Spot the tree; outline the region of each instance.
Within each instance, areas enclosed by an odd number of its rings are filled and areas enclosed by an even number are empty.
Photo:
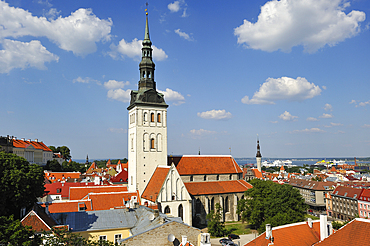
[[[53,172],[58,172],[62,171],[62,167],[56,159],[52,159],[54,160],[48,160],[47,163],[44,168],[45,170],[49,170]]]
[[[21,209],[30,207],[37,201],[37,197],[41,197],[44,193],[44,173],[42,167],[35,164],[29,164],[27,160],[14,154],[0,152],[0,216],[5,216],[14,215],[15,218],[19,218]]]
[[[82,173],[86,171],[85,165],[77,162],[72,161],[70,162],[64,161],[62,164],[62,171],[67,172],[74,172],[72,171],[80,172]]]
[[[215,206],[215,210],[213,210],[206,216],[207,220],[207,223],[208,231],[212,236],[217,237],[221,237],[227,234],[227,231],[225,227],[224,222],[221,221],[222,217],[222,209],[219,203],[216,203]]]
[[[24,227],[19,220],[14,220],[12,215],[8,217],[4,216],[0,216],[0,245],[12,245],[17,246],[15,245],[30,246],[36,246],[41,244],[40,238],[36,235],[34,233],[31,229],[31,227]]]
[[[247,221],[256,228],[260,232],[264,232],[266,224],[270,224],[273,226],[278,226],[286,224],[304,221],[307,207],[298,190],[289,185],[280,185],[271,181],[262,181],[254,178],[250,183],[254,186],[245,192],[245,199],[239,200],[237,208],[237,212],[241,217],[242,221]]]
[[[60,146],[62,147],[58,146],[57,148],[54,146],[48,146],[48,148],[52,150],[53,153],[61,153],[61,156],[62,154],[64,160],[68,160],[71,159],[70,150],[67,146]]]

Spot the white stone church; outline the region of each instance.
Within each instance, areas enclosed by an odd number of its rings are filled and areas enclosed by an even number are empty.
[[[148,15],[146,19],[145,34],[142,50],[142,59],[139,65],[140,77],[137,91],[131,91],[131,101],[128,107],[129,115],[128,146],[128,188],[131,193],[138,190],[141,196],[142,205],[157,205],[160,211],[167,214],[182,218],[185,223],[196,226],[203,226],[207,225],[206,216],[218,202],[223,209],[223,221],[235,221],[239,219],[236,213],[237,202],[244,197],[244,192],[252,186],[242,179],[243,172],[231,155],[215,156],[204,156],[200,155],[190,156],[167,156],[167,105],[162,94],[157,92],[154,77],[155,64],[152,60],[152,44],[149,34]]]

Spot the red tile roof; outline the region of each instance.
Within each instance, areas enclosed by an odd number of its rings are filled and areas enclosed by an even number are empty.
[[[70,178],[75,179],[76,179],[80,178],[81,173],[79,172],[55,172],[45,171],[45,177],[52,182],[63,181],[64,181]]]
[[[244,180],[231,180],[229,181],[220,181],[198,182],[190,182],[184,183],[188,191],[191,195],[196,195],[215,194],[234,193],[238,193],[243,192],[251,188],[253,186]]]
[[[154,172],[146,187],[142,194],[142,198],[144,198],[153,202],[156,202],[158,195],[166,177],[170,169],[170,167],[157,167]]]
[[[307,222],[303,222],[281,226],[272,228],[272,235],[274,239],[274,246],[292,246],[301,245],[299,246],[305,245],[310,246],[319,241],[320,239],[320,221],[313,221],[313,225],[311,229]],[[266,239],[266,233],[262,233],[261,235],[248,243],[244,246],[252,246],[256,245],[261,246],[267,246],[271,242],[270,239]]]
[[[121,172],[117,174],[109,180],[112,182],[115,183],[127,183],[128,181],[128,171],[126,170],[122,170]]]
[[[337,246],[360,245],[370,245],[370,220],[357,218],[353,220],[322,241],[313,245],[322,246],[330,246],[334,245]]]
[[[43,212],[42,213],[41,208],[36,210],[31,210],[21,221],[22,225],[25,226],[31,226],[33,231],[37,232],[50,231],[52,227],[56,225],[55,221]]]
[[[74,212],[78,212],[81,205],[85,207],[85,211],[92,211],[92,207],[91,202],[90,200],[77,200],[69,201],[71,200],[66,200],[64,201],[57,201],[49,202],[48,207],[48,211],[51,213],[57,213]],[[45,203],[40,206],[45,207],[46,207]]]
[[[70,187],[75,187],[86,186],[86,184],[90,185],[94,185],[94,183],[85,183],[75,182],[77,183],[71,182],[67,182],[63,183],[59,182],[54,182],[56,183],[46,184],[44,185],[45,189],[45,195],[61,195],[62,199],[68,199],[69,197],[69,191]]]
[[[232,156],[189,156],[183,155],[180,159],[177,165],[175,164],[178,171],[180,175],[208,174],[223,174],[242,173],[242,170]]]
[[[252,171],[254,172],[254,176],[257,178],[262,179],[263,177],[262,173],[256,168],[253,168]]]
[[[26,148],[30,146],[31,145],[36,149],[40,149],[44,151],[48,151],[52,152],[52,150],[47,147],[43,142],[30,141],[26,141],[13,139],[13,147],[18,148]]]
[[[72,200],[78,200],[83,199],[88,193],[92,193],[111,192],[116,192],[127,191],[127,187],[126,186],[118,185],[106,185],[102,186],[96,186],[76,187],[72,187],[70,188],[70,192],[69,199]]]
[[[353,199],[357,199],[359,198],[362,191],[362,189],[356,188],[347,187],[341,186],[339,186],[333,191],[332,196],[336,196],[347,197]]]
[[[130,201],[132,196],[136,196],[139,204],[141,203],[138,191],[137,192],[133,192],[123,191],[125,192],[121,192],[99,193],[90,193],[88,196],[89,199],[91,199],[92,205],[92,210],[96,211],[97,210],[108,210],[114,208],[121,208],[125,207],[125,203],[124,202]]]
[[[93,169],[97,169],[97,166],[95,162],[93,162],[86,172],[87,173],[91,173],[95,170]]]
[[[359,200],[364,201],[370,201],[370,190],[368,189],[363,189],[361,194]]]

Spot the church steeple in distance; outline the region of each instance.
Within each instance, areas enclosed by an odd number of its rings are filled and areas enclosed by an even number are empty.
[[[156,91],[156,82],[154,81],[154,77],[155,65],[152,59],[153,55],[152,43],[150,39],[149,30],[148,13],[146,8],[146,19],[145,32],[144,39],[142,43],[142,59],[139,65],[140,77],[138,84],[138,91],[131,91],[131,97],[130,106],[128,107],[128,111],[136,105],[144,104],[148,105],[148,104],[152,105],[154,104],[159,106],[168,107],[164,99],[164,95]]]
[[[260,150],[259,139],[257,134],[257,149],[256,160],[258,172],[259,170],[261,173],[261,164],[262,156]]]

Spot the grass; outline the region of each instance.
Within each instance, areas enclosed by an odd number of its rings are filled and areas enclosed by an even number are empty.
[[[308,218],[310,218],[314,220],[318,220],[320,218],[312,215],[306,214],[305,215],[306,220]]]
[[[248,223],[234,222],[225,222],[225,227],[229,232],[230,233],[237,234],[235,235],[249,234],[251,233],[251,229],[249,227]]]

